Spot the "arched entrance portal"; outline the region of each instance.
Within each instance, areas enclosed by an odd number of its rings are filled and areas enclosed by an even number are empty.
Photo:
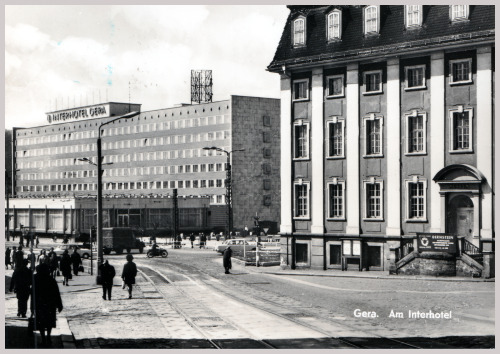
[[[439,184],[440,190],[441,204],[435,210],[441,208],[440,232],[452,233],[460,236],[464,236],[467,240],[479,248],[479,233],[481,216],[480,199],[484,177],[476,168],[470,165],[462,164],[455,164],[447,166],[438,172],[432,180]]]
[[[446,232],[455,234],[459,236],[464,236],[469,242],[473,242],[474,218],[474,205],[471,199],[466,195],[456,195],[455,197],[451,197],[448,203],[447,222],[447,228]]]

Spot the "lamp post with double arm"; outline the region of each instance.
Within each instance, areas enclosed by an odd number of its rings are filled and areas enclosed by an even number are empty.
[[[128,119],[136,116],[140,114],[140,112],[131,112],[126,114],[110,120],[105,122],[100,125],[98,129],[97,148],[97,159],[96,163],[97,169],[97,270],[98,268],[96,281],[99,285],[100,281],[100,275],[99,266],[102,262],[103,258],[103,225],[102,192],[102,157],[101,138],[102,128],[106,125],[113,123],[121,119]],[[93,164],[90,160],[86,159],[78,159],[81,161],[86,161]]]
[[[230,237],[232,231],[233,225],[232,226],[233,221],[232,214],[232,182],[231,159],[231,154],[234,152],[243,151],[246,149],[237,149],[230,151],[217,147],[213,146],[211,147],[204,147],[203,150],[213,150],[225,153],[227,157],[226,168],[226,178],[225,182],[226,188],[226,205],[228,216],[228,237]]]

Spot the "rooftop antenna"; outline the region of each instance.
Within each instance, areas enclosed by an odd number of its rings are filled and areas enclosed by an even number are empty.
[[[212,70],[191,70],[191,104],[194,102],[199,104],[204,103],[212,102],[213,91],[212,89],[213,85],[212,76]]]

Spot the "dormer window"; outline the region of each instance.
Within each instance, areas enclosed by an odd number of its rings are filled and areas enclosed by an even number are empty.
[[[406,21],[406,27],[409,28],[420,27],[422,24],[422,5],[405,5]]]
[[[328,14],[327,19],[327,38],[329,41],[339,39],[341,38],[341,11],[339,10],[334,10]]]
[[[469,6],[467,5],[450,5],[451,22],[452,21],[460,21],[467,20],[469,15]]]
[[[373,5],[371,6],[367,6],[364,10],[364,33],[367,34],[375,34],[379,32],[380,21],[379,20],[379,6],[375,6]]]
[[[294,20],[293,25],[293,42],[294,46],[298,46],[305,45],[305,26],[306,22],[305,17],[300,17]]]

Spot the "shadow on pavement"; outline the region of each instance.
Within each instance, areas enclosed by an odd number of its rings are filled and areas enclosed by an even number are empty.
[[[5,325],[5,349],[25,349],[48,348],[63,348],[61,340],[59,336],[52,336],[52,345],[49,347],[42,347],[41,342],[41,336],[37,333],[31,335],[28,331],[27,326],[27,320],[21,322],[25,325],[21,326]]]

